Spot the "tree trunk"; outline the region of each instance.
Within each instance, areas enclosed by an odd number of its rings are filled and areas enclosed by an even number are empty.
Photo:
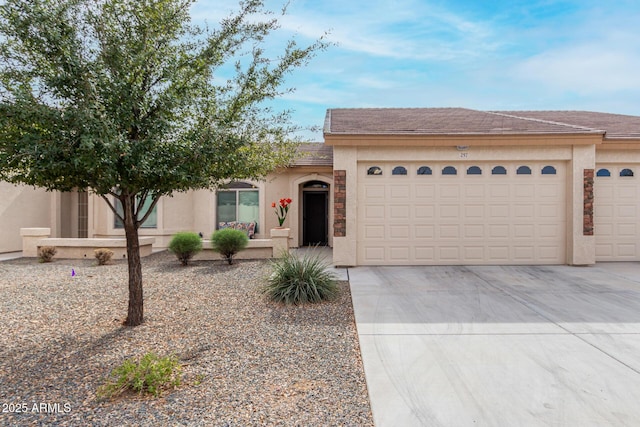
[[[124,226],[126,237],[129,280],[129,292],[128,311],[127,318],[124,324],[127,326],[137,326],[143,323],[143,291],[142,272],[138,234],[138,229],[135,216],[135,197],[127,197],[122,199],[124,211]]]

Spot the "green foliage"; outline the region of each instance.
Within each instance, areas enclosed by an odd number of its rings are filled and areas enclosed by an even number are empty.
[[[198,234],[191,232],[179,232],[172,237],[168,248],[170,252],[174,253],[183,266],[187,266],[191,258],[196,254],[202,250],[202,241]]]
[[[107,248],[101,248],[94,250],[94,255],[98,262],[98,265],[105,265],[110,262],[114,253],[113,251]]]
[[[51,262],[53,258],[57,252],[57,248],[54,246],[40,246],[37,251],[40,262],[45,263]]]
[[[233,257],[248,245],[249,240],[245,232],[243,231],[230,228],[225,228],[214,232],[211,238],[212,249],[220,253],[227,261],[230,266],[233,262]]]
[[[173,387],[178,387],[181,382],[182,368],[176,357],[160,357],[153,353],[147,353],[138,361],[131,359],[127,359],[119,366],[113,369],[106,381],[97,391],[97,396],[102,399],[108,399],[119,395],[128,390],[138,393],[138,394],[147,393],[157,397],[161,395],[162,391]]]
[[[272,300],[289,304],[314,303],[335,298],[339,292],[335,273],[331,272],[328,265],[319,256],[312,254],[305,254],[302,258],[287,252],[272,262],[273,272],[269,277],[263,291]]]
[[[88,190],[102,197],[123,224],[129,251],[129,295],[137,302],[130,304],[126,325],[142,324],[142,279],[139,251],[135,252],[138,231],[161,197],[188,190],[211,189],[231,179],[261,179],[277,167],[290,164],[296,153],[289,113],[273,111],[268,104],[290,90],[282,89],[286,77],[327,46],[322,39],[302,48],[293,39],[275,48],[282,39],[277,16],[264,8],[263,0],[240,1],[238,12],[221,21],[217,27],[207,28],[192,25],[189,12],[194,0],[72,0],[7,0],[0,2],[0,180],[63,191]],[[119,199],[124,209],[118,213],[112,199]],[[136,204],[136,200],[152,200],[147,205]]]

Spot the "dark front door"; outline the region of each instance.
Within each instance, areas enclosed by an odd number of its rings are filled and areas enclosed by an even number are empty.
[[[317,245],[315,244],[326,245],[328,242],[328,192],[303,192],[303,245]]]

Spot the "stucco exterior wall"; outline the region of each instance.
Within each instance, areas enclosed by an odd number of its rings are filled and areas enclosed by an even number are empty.
[[[297,247],[301,242],[302,209],[300,209],[304,183],[311,181],[320,181],[328,184],[329,203],[330,207],[332,203],[331,187],[333,180],[330,167],[307,168],[291,168],[271,174],[263,182],[245,181],[256,186],[259,193],[260,212],[257,232],[254,238],[269,238],[269,231],[279,225],[271,203],[283,198],[289,198],[293,200],[284,226],[291,229],[290,246]],[[157,228],[141,228],[139,232],[140,236],[151,236],[156,238],[155,247],[167,247],[172,235],[180,231],[188,231],[201,232],[208,239],[219,224],[216,215],[216,191],[199,190],[182,193],[177,193],[172,197],[163,197],[157,205]],[[93,228],[90,230],[89,237],[124,237],[124,230],[114,228],[114,215],[102,199],[93,195],[90,204]],[[329,220],[329,244],[332,244],[332,214]]]
[[[22,251],[22,239],[20,235],[20,228],[35,227],[51,227],[51,217],[52,197],[55,193],[47,192],[40,189],[34,189],[30,187],[18,186],[4,182],[0,182],[0,253],[18,251]]]

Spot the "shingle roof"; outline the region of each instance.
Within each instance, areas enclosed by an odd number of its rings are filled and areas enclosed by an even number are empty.
[[[326,145],[323,143],[303,143],[299,145],[298,152],[302,155],[294,163],[295,166],[333,166],[333,147]]]
[[[540,111],[536,112],[516,111],[482,111],[458,108],[357,108],[355,109],[328,109],[324,129],[325,134],[351,134],[355,135],[380,134],[451,135],[538,134],[605,134],[609,137],[622,138],[640,138],[640,117],[601,113],[574,111]]]
[[[501,112],[507,114],[511,114],[517,116],[566,123],[596,129],[605,130],[607,138],[640,138],[640,117],[627,115],[595,112],[583,111],[516,111],[512,112]]]

